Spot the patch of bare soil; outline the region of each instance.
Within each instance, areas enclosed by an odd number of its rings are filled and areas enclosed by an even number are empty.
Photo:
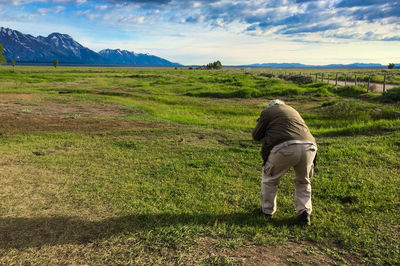
[[[32,104],[20,102],[0,101],[0,112],[3,114],[11,114],[30,113],[34,114],[43,115],[47,117],[61,117],[65,116],[84,117],[95,117],[108,116],[115,117],[128,115],[129,111],[118,107],[113,105],[97,105],[89,103],[81,104],[68,104],[64,103],[44,102],[40,102],[40,104]],[[7,100],[20,100],[29,98],[29,95],[20,95],[15,98],[11,95],[6,95],[10,98]]]
[[[49,117],[38,115],[27,114],[15,115],[8,115],[0,114],[0,134],[20,134],[50,131],[68,132],[83,133],[89,133],[102,132],[112,130],[126,130],[138,128],[155,128],[160,126],[154,123],[112,120],[102,120],[91,118],[77,118]]]
[[[309,243],[298,243],[290,242],[286,244],[277,246],[246,246],[235,248],[216,249],[212,247],[217,243],[217,240],[206,236],[198,241],[199,253],[203,253],[203,258],[205,254],[206,259],[223,257],[227,260],[244,265],[286,265],[290,264],[323,265],[336,265],[345,263],[342,259],[335,258],[327,254],[321,249]],[[352,264],[355,263],[357,264],[361,262],[357,258],[346,255],[345,261]]]
[[[1,101],[6,100],[15,100],[26,99],[30,99],[34,97],[36,97],[32,94],[23,94],[13,93],[9,93],[7,94],[0,94],[0,99]],[[4,83],[0,83],[1,86]]]
[[[111,104],[106,105],[98,105],[91,103],[75,103],[71,104],[39,101],[40,104],[35,104],[34,100],[30,103],[34,95],[28,94],[2,94],[0,98],[0,134],[19,134],[48,131],[61,131],[66,132],[89,133],[99,132],[113,130],[124,130],[142,127],[159,127],[158,124],[142,122],[122,121],[114,119],[102,119],[102,117],[122,117],[130,114],[130,111]]]

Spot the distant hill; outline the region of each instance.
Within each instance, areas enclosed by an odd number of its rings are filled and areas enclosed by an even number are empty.
[[[113,50],[107,49],[97,53],[83,46],[77,42],[69,35],[57,33],[53,33],[46,37],[41,36],[35,37],[31,35],[22,33],[18,31],[7,28],[0,27],[0,43],[4,46],[4,51],[3,55],[6,57],[7,61],[14,60],[21,63],[52,63],[57,58],[61,64],[84,64],[107,65],[126,65],[149,66],[178,66],[181,64],[173,63],[157,56],[146,54],[139,54],[132,52],[117,50]]]
[[[387,65],[383,65],[374,63],[360,63],[346,64],[348,65],[343,64],[339,64],[319,65],[308,65],[297,63],[264,63],[260,64],[257,64],[243,65],[239,67],[249,67],[270,68],[387,68]]]

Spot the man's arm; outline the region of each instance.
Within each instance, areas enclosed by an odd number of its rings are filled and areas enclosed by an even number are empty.
[[[266,115],[263,112],[260,117],[257,121],[257,124],[255,128],[253,129],[252,134],[253,139],[259,141],[263,139],[265,137],[267,124],[265,120],[266,120],[264,116]]]

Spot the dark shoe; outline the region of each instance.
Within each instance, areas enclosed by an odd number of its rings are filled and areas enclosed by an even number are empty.
[[[298,220],[300,225],[306,226],[310,226],[311,225],[310,216],[306,211],[304,211],[299,215],[298,216]]]
[[[260,207],[259,210],[259,214],[264,216],[266,218],[271,219],[272,217],[272,215],[271,214],[267,214],[262,211],[262,207]]]

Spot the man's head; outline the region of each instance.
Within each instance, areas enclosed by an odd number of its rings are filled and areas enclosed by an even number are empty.
[[[267,108],[269,108],[276,105],[281,105],[285,104],[282,100],[276,99],[271,101],[270,101]]]

